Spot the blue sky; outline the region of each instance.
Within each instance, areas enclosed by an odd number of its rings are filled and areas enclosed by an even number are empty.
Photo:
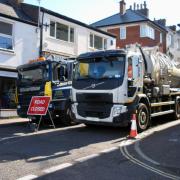
[[[59,13],[78,20],[86,23],[89,24],[101,19],[112,15],[118,12],[119,10],[119,0],[41,0],[41,5],[44,7]],[[172,25],[180,23],[180,1],[178,0],[146,0],[148,7],[150,10],[150,18],[152,19],[157,18],[155,19],[161,18],[165,18],[167,19],[167,23],[168,25]],[[142,3],[145,1],[143,0],[125,0],[127,4],[127,8],[135,2],[138,3]],[[24,0],[24,2],[37,5],[37,0]]]

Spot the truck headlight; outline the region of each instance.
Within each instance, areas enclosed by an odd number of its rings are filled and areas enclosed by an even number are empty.
[[[20,109],[22,107],[19,105],[18,104],[17,109]]]
[[[114,107],[113,110],[113,117],[116,117],[120,115],[121,113],[122,107]]]

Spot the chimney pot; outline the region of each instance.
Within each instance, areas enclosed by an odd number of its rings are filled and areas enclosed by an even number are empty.
[[[144,9],[148,8],[147,7],[146,1],[144,1]]]
[[[137,4],[137,10],[139,10],[139,4]]]
[[[16,6],[17,6],[24,2],[24,0],[8,0],[8,3],[15,7]]]
[[[134,3],[134,10],[136,10],[136,3]]]

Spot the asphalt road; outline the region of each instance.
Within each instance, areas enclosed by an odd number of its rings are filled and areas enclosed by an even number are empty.
[[[26,180],[35,178],[40,179],[85,180],[93,180],[138,179],[180,179],[180,155],[179,151],[180,147],[180,120],[164,123],[164,120],[159,120],[153,123],[153,128],[145,132],[140,134],[136,140],[127,140],[126,137],[129,133],[129,128],[122,128],[100,127],[89,128],[83,125],[79,125],[68,127],[58,127],[56,130],[43,128],[37,133],[31,132],[28,127],[26,122],[5,123],[0,123],[0,180],[11,180],[21,178]]]

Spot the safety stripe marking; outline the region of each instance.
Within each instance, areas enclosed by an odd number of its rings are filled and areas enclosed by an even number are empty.
[[[99,156],[99,154],[94,154],[90,155],[83,157],[80,158],[75,160],[75,161],[80,162],[84,162],[84,161],[92,159]]]
[[[39,176],[33,175],[28,175],[26,176],[25,176],[21,178],[17,179],[18,180],[32,180],[38,177]]]
[[[106,149],[101,151],[100,153],[109,153],[119,149],[118,147],[111,147],[113,148]]]
[[[60,164],[60,165],[49,168],[50,169],[43,170],[43,172],[49,174],[47,173],[52,173],[57,171],[60,170],[67,168],[72,166],[74,164],[68,163],[63,163],[65,164]]]

